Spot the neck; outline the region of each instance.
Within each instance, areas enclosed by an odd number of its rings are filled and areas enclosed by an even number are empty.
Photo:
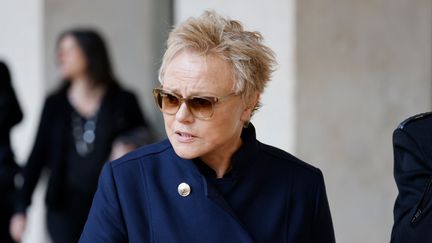
[[[230,171],[232,167],[231,160],[232,155],[241,147],[242,143],[240,136],[238,136],[233,143],[229,143],[228,146],[218,149],[218,151],[207,155],[201,156],[200,159],[216,172],[217,179],[218,178],[222,178],[226,173]]]
[[[103,96],[105,92],[105,87],[98,85],[99,86],[94,85],[86,79],[75,79],[71,81],[71,85],[68,91],[68,97],[70,102],[74,107],[82,116],[89,117],[93,116],[98,109],[102,100]]]
[[[70,89],[74,91],[75,92],[79,92],[83,94],[91,92],[93,90],[97,89],[97,86],[93,85],[91,81],[87,77],[83,76],[81,76],[76,78],[75,78],[70,81],[71,83]]]
[[[85,77],[80,77],[70,80],[71,84],[69,88],[69,94],[73,97],[79,98],[98,97],[104,91],[104,87],[101,85],[96,85],[87,78]]]

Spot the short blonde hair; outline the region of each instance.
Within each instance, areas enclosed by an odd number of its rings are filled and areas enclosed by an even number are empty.
[[[268,47],[263,44],[263,38],[259,32],[244,31],[242,24],[238,21],[223,17],[213,11],[205,11],[202,15],[197,18],[192,17],[183,22],[172,30],[169,35],[167,42],[167,49],[163,57],[162,63],[159,72],[159,80],[163,85],[164,76],[166,68],[175,55],[184,50],[190,50],[200,55],[206,56],[211,55],[216,55],[228,61],[232,65],[235,82],[233,91],[248,98],[252,96],[257,90],[261,94],[270,78],[276,64],[274,52]]]

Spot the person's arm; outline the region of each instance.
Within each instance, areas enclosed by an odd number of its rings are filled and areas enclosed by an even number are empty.
[[[79,243],[115,243],[128,242],[128,238],[121,210],[118,196],[112,171],[111,163],[107,163],[102,170],[99,180],[98,188],[94,197],[92,205],[83,231]]]
[[[6,66],[0,62],[0,129],[7,131],[13,126],[18,123],[22,120],[23,115],[11,83],[11,77],[9,71]]]
[[[26,164],[21,173],[21,175],[24,181],[23,185],[17,190],[17,196],[15,200],[15,213],[11,219],[10,224],[10,232],[12,237],[15,241],[20,242],[26,227],[27,218],[26,217],[26,209],[31,203],[32,194],[40,176],[42,169],[46,166],[47,152],[47,139],[50,127],[50,115],[52,112],[47,101],[46,101],[42,112],[41,119],[35,141],[31,154]]]
[[[315,218],[313,224],[313,240],[310,242],[335,243],[335,238],[331,214],[326,193],[325,185],[322,173],[319,170],[319,178],[317,188],[315,208]]]
[[[393,133],[394,156],[394,176],[399,192],[394,208],[394,222],[392,234],[392,243],[405,242],[415,242],[416,240],[428,238],[432,241],[432,232],[429,228],[432,223],[432,214],[431,210],[432,204],[432,190],[431,186],[432,180],[431,166],[428,162],[426,157],[418,143],[410,134],[402,129],[398,129]]]
[[[51,101],[47,100],[44,105],[40,120],[39,126],[37,132],[34,144],[28,160],[24,167],[22,171],[23,183],[22,187],[18,191],[18,200],[16,204],[16,211],[21,212],[25,212],[26,208],[31,204],[31,200],[33,192],[36,186],[40,176],[41,172],[47,164],[47,157],[50,149],[59,149],[57,148],[49,148],[49,138],[52,131],[52,118],[53,113]]]

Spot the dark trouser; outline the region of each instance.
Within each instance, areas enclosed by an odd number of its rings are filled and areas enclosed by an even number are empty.
[[[0,146],[0,243],[9,243],[13,242],[10,235],[9,230],[10,220],[14,212],[14,196],[15,192],[14,179],[15,174],[18,172],[19,168],[15,162],[12,154],[9,148],[5,148]]]
[[[79,195],[68,195],[68,200],[65,207],[61,209],[48,209],[47,215],[47,219],[48,229],[50,235],[53,243],[77,243],[80,237],[82,231],[86,222],[89,209],[91,205],[92,197]]]
[[[54,243],[77,243],[81,232],[79,228],[73,220],[69,212],[57,212],[49,211],[47,217],[48,230],[51,238]]]
[[[1,196],[0,194],[0,242],[3,243],[12,243],[14,242],[11,238],[9,231],[9,228],[10,220],[14,211],[13,208],[12,200],[11,199],[11,195],[6,195],[2,194]]]

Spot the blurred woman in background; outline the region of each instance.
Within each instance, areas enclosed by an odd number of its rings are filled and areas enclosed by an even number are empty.
[[[20,241],[24,232],[26,221],[25,211],[30,204],[33,191],[44,168],[50,168],[50,173],[46,197],[48,231],[53,241],[60,243],[77,242],[86,219],[97,184],[99,173],[104,163],[108,160],[111,150],[112,142],[120,134],[138,127],[147,127],[135,95],[121,88],[114,76],[106,47],[102,38],[96,31],[85,29],[76,29],[65,32],[60,36],[57,47],[59,67],[64,81],[62,87],[47,98],[45,102],[35,143],[29,159],[23,171],[24,184],[19,194],[19,199],[16,206],[17,212],[11,220],[11,234],[16,241]]]
[[[11,84],[11,78],[7,65],[0,61],[0,242],[5,243],[13,242],[9,233],[9,222],[14,211],[13,208],[13,198],[15,193],[14,176],[18,172],[19,168],[15,161],[13,152],[11,148],[10,139],[10,132],[12,128],[22,120],[23,115],[15,94]]]

